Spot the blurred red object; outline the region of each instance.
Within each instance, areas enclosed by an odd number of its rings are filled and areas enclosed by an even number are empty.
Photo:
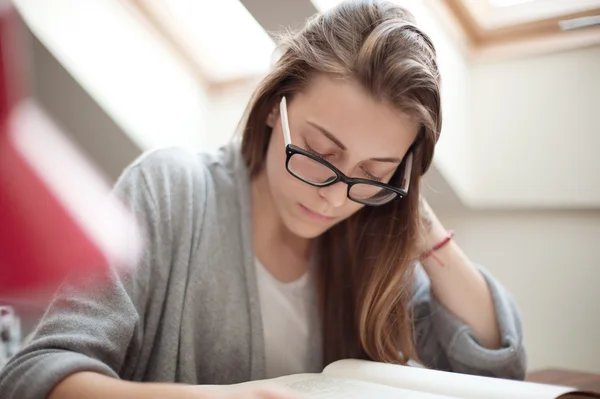
[[[119,267],[132,266],[140,252],[140,241],[134,219],[116,198],[110,196],[110,188],[90,164],[67,139],[38,105],[25,93],[26,72],[29,68],[19,35],[22,30],[20,19],[8,1],[0,0],[0,295],[4,297],[36,295],[40,292],[50,292],[72,271],[89,274],[103,273],[111,263]]]

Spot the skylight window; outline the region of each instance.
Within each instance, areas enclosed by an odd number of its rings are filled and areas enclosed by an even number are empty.
[[[275,46],[274,42],[246,9],[239,0],[200,1],[180,0],[165,0],[160,2],[146,2],[144,6],[150,7],[154,14],[177,40],[199,67],[209,82],[216,83],[261,75],[268,71]]]

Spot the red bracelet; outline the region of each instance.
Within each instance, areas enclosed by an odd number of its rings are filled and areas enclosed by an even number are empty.
[[[454,235],[454,231],[450,230],[449,230],[444,238],[432,248],[423,254],[421,255],[420,259],[423,260],[429,257],[429,256],[433,256],[436,260],[441,266],[444,266],[443,262],[435,255],[435,252],[442,248],[443,247],[450,242]]]

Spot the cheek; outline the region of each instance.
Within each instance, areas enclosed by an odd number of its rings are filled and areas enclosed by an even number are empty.
[[[288,173],[285,165],[286,159],[286,155],[284,142],[281,136],[282,134],[281,130],[276,127],[273,131],[267,152],[266,167],[267,176],[271,192],[275,198],[287,197],[294,198],[303,188],[305,184],[296,179]]]
[[[281,132],[274,128],[267,152],[266,166],[269,183],[273,192],[283,183],[284,177],[283,173],[285,170],[285,151],[282,143],[279,142],[276,138],[277,134]]]
[[[299,201],[311,197],[310,191],[314,189],[310,186],[293,177],[287,170],[285,166],[285,159],[286,161],[284,150],[281,155],[274,155],[267,159],[267,171],[270,188],[273,196],[279,199]]]
[[[351,216],[363,208],[365,206],[348,199],[347,198],[346,208],[343,216],[343,220]]]

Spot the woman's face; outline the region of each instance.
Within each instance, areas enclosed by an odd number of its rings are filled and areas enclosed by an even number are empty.
[[[418,133],[418,124],[407,115],[382,102],[376,101],[354,82],[338,80],[325,76],[315,77],[304,92],[296,94],[292,100],[288,99],[287,109],[292,143],[301,148],[317,154],[334,165],[348,176],[388,182],[396,170]],[[335,224],[351,216],[364,206],[347,198],[347,186],[343,181],[327,187],[314,187],[297,179],[286,170],[285,144],[278,103],[266,122],[273,129],[267,153],[266,166],[267,180],[276,209],[283,222],[292,233],[304,238],[317,237]]]

